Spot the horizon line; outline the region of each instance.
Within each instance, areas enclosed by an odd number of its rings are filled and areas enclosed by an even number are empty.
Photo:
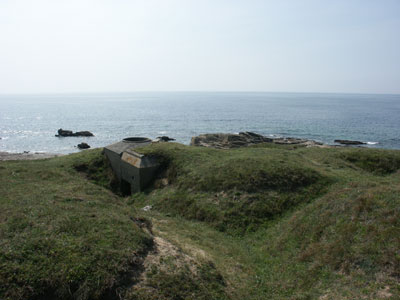
[[[148,93],[264,93],[291,94],[321,94],[360,95],[385,95],[400,96],[400,91],[399,93],[377,92],[317,92],[308,91],[310,92],[300,91],[278,91],[256,90],[152,90],[137,90],[135,91],[82,91],[60,92],[27,92],[13,93],[15,92],[7,93],[0,93],[0,96],[31,96],[54,95],[70,95],[85,94],[89,95],[106,94],[113,94]]]

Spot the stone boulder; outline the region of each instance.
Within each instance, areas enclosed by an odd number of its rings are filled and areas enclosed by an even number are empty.
[[[359,141],[347,140],[334,140],[335,143],[338,143],[344,145],[363,145],[367,143]]]
[[[75,132],[75,133],[69,130],[64,130],[60,128],[57,135],[54,136],[59,137],[89,137],[94,136],[93,133],[92,133],[88,131],[81,131]]]
[[[80,149],[89,149],[90,147],[91,146],[86,143],[83,142],[79,144],[76,146]]]
[[[75,131],[74,136],[89,137],[94,136],[93,133],[92,133],[88,131],[78,131],[80,132],[76,132]]]
[[[72,131],[66,130],[64,130],[60,128],[58,131],[58,135],[57,133],[56,137],[65,137],[74,136]]]

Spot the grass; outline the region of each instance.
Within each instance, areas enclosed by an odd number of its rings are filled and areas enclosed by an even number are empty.
[[[378,175],[386,175],[395,172],[400,169],[400,154],[398,151],[378,150],[371,150],[367,151],[359,149],[361,150],[354,150],[343,153],[342,156],[345,159],[360,168]]]
[[[95,180],[101,185],[107,185],[108,172],[106,166],[101,164],[102,156],[99,150],[95,150],[48,160],[30,161],[0,162],[0,299],[118,299],[118,293],[132,285],[137,273],[141,272],[143,258],[153,249],[153,237],[139,226],[135,211],[126,201],[99,185],[92,183],[76,169],[82,170],[82,165],[87,165],[90,172],[90,180]]]
[[[172,145],[157,145],[141,150],[150,155],[154,155],[164,162],[165,172],[170,184],[162,189],[153,190],[149,193],[134,196],[136,207],[152,204],[158,212],[146,213],[163,235],[168,236],[179,245],[195,253],[202,249],[213,258],[217,267],[230,284],[234,299],[335,299],[379,299],[400,297],[399,272],[400,226],[399,222],[400,192],[400,174],[394,170],[393,163],[381,163],[396,160],[400,152],[394,151],[362,149],[278,148],[267,145],[226,151]],[[290,174],[302,169],[302,179],[288,175],[286,187],[267,184],[246,189],[246,182],[233,189],[225,189],[241,174],[248,174],[247,165],[253,170],[263,170],[279,178],[279,173],[272,170],[288,169]],[[202,188],[201,179],[218,176],[217,183],[210,189]],[[359,157],[360,161],[369,166],[376,164],[376,168],[364,169],[348,157]],[[226,228],[218,226],[216,219],[229,224]],[[236,160],[247,162],[230,165],[226,163]],[[246,158],[258,161],[248,165]],[[383,156],[381,160],[375,159],[379,153]],[[255,202],[249,201],[253,197],[259,197]],[[228,230],[237,227],[243,230]]]
[[[168,188],[154,192],[149,197],[157,209],[170,213],[180,215],[193,220],[206,221],[219,230],[231,232],[242,232],[254,230],[259,226],[294,206],[300,203],[309,201],[322,193],[331,180],[328,176],[324,176],[311,166],[304,166],[300,157],[289,148],[280,147],[266,148],[259,147],[229,150],[220,150],[191,147],[172,143],[167,145],[155,144],[139,150],[143,153],[157,157],[162,163],[167,179],[171,184]]]
[[[152,247],[152,239],[133,222],[134,212],[121,204],[120,199],[108,191],[88,182],[73,170],[72,163],[77,155],[45,161],[23,161],[2,163],[0,171],[1,210],[0,215],[0,267],[0,298],[20,299],[48,297],[50,295],[61,298],[96,299],[112,291],[135,264],[138,259]]]
[[[395,299],[400,297],[400,222],[400,192],[399,151],[339,148],[327,149],[264,144],[253,147],[224,150],[190,147],[172,143],[163,143],[140,149],[144,154],[156,156],[161,163],[160,176],[147,191],[124,198],[118,195],[118,187],[100,149],[43,161],[0,162],[0,299],[226,299]],[[145,212],[140,208],[151,204],[152,210]]]
[[[129,292],[125,297],[132,299],[141,299],[145,300],[160,299],[181,299],[194,300],[223,299],[228,299],[224,291],[225,283],[223,277],[216,271],[215,266],[211,263],[205,263],[197,267],[195,276],[190,269],[194,265],[176,265],[165,261],[164,265],[170,264],[166,270],[155,267],[151,268],[146,274],[147,279],[145,285]],[[173,256],[168,258],[174,260]]]

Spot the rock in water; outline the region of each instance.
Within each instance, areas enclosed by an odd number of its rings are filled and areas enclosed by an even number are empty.
[[[367,143],[359,141],[345,140],[334,140],[335,143],[339,143],[345,145],[362,145]]]
[[[88,131],[83,131],[75,132],[75,133],[69,130],[64,130],[60,128],[58,131],[58,135],[57,133],[56,137],[78,137],[83,136],[85,137],[94,136],[93,133],[92,133]]]
[[[94,136],[93,133],[92,133],[88,131],[80,131],[75,133],[74,132],[74,136],[86,136],[84,137]]]
[[[64,130],[60,128],[58,131],[58,135],[55,136],[60,137],[58,136],[64,137],[73,136],[73,132],[68,130]]]
[[[76,146],[80,149],[89,149],[90,147],[91,146],[86,143],[83,142],[79,144]]]
[[[172,138],[171,138],[167,136],[159,136],[161,137],[157,137],[157,140],[160,142],[164,142],[173,141],[176,139]]]

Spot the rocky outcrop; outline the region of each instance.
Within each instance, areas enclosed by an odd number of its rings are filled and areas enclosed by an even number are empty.
[[[80,132],[76,132],[75,131],[74,136],[89,137],[94,136],[94,134],[88,131],[78,131]]]
[[[64,130],[60,128],[58,131],[58,135],[57,133],[56,137],[63,137],[74,136],[73,132],[68,130]]]
[[[194,137],[192,137],[190,145],[195,146],[211,147],[212,148],[225,149],[243,147],[263,143],[287,144],[288,145],[301,145],[309,147],[314,146],[323,146],[323,144],[315,141],[303,139],[293,138],[271,138],[267,137],[251,132],[241,132],[238,134],[228,134],[220,133],[208,134],[204,134]]]
[[[86,143],[83,142],[79,144],[76,146],[80,149],[89,149],[90,147],[91,146]]]
[[[57,135],[54,136],[59,137],[89,137],[94,136],[93,133],[92,133],[88,131],[81,131],[75,132],[75,133],[69,130],[64,130],[60,128]]]
[[[298,138],[286,137],[284,138],[275,138],[273,139],[273,143],[277,144],[296,145],[300,145],[310,147],[316,146],[321,147],[328,147],[328,145],[323,144],[323,143],[312,140]]]
[[[223,149],[234,148],[256,144],[266,142],[272,142],[272,139],[264,137],[260,135],[254,133],[246,132],[242,132],[238,134],[228,134],[220,133],[204,134],[194,137],[192,137],[190,145],[195,146],[199,146],[216,148]]]
[[[335,143],[338,143],[344,145],[362,145],[367,144],[367,143],[359,141],[347,140],[334,140]]]
[[[175,139],[173,138],[171,138],[167,136],[159,136],[161,137],[157,137],[157,141],[162,142],[175,141]]]

